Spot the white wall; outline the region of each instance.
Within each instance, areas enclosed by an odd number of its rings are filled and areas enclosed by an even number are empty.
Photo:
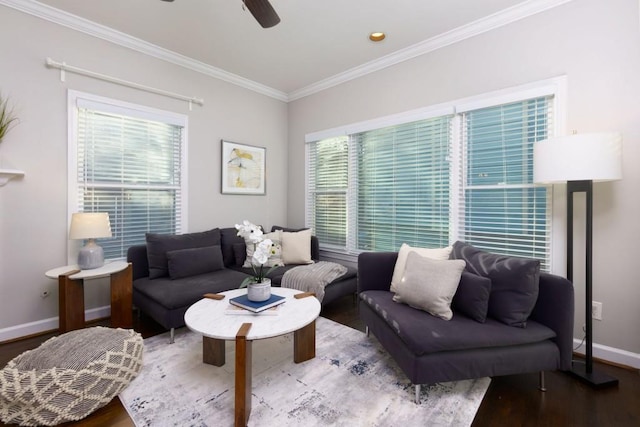
[[[0,155],[3,167],[25,170],[25,178],[11,181],[0,190],[0,340],[57,326],[58,305],[57,282],[44,277],[44,271],[67,264],[67,89],[73,89],[185,114],[189,116],[188,175],[188,222],[190,231],[231,226],[245,218],[267,226],[286,223],[286,174],[281,173],[287,167],[287,105],[282,102],[164,62],[17,11],[0,5],[0,92],[10,98],[20,121],[0,145]],[[267,196],[220,195],[220,142],[223,139],[267,147]],[[64,84],[60,81],[59,71],[45,68],[45,57],[131,81],[205,99],[205,107],[195,106],[191,112],[184,102],[68,73]],[[107,284],[100,280],[86,287],[85,308],[90,309],[109,305]],[[51,291],[48,299],[39,298],[43,290]]]
[[[638,0],[575,0],[562,6],[324,91],[289,103],[289,163],[288,216],[291,227],[304,225],[304,134],[475,95],[566,74],[568,82],[568,103],[567,132],[575,129],[581,132],[617,130],[624,134],[624,179],[620,182],[595,184],[594,227],[594,299],[603,303],[603,321],[594,321],[594,343],[612,347],[608,352],[631,352],[632,363],[640,363],[640,288],[637,277],[635,248],[640,238],[640,224],[636,219],[640,204],[637,188],[640,183],[640,171],[638,167],[640,135],[639,104],[640,94],[640,32]],[[576,294],[575,337],[582,338],[581,327],[584,322],[584,278],[577,274],[575,282]],[[556,207],[564,212],[563,188],[559,188]],[[557,265],[554,270],[564,272],[563,265]],[[579,272],[582,265],[577,263],[574,268]]]

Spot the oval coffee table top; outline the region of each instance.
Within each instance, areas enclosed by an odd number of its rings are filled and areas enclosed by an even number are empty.
[[[277,287],[272,287],[271,292],[276,295],[284,296],[287,300],[279,306],[277,314],[257,313],[246,312],[246,314],[231,314],[225,313],[230,305],[229,299],[246,293],[247,289],[237,289],[219,293],[225,295],[224,300],[203,299],[192,305],[185,313],[185,323],[189,329],[206,337],[227,340],[235,340],[237,332],[243,323],[253,323],[246,339],[253,340],[274,337],[298,330],[314,321],[319,315],[321,306],[317,298],[311,296],[295,300],[294,295],[302,292],[297,290]]]

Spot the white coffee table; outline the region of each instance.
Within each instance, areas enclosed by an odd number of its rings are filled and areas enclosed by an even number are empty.
[[[319,315],[321,306],[318,300],[312,295],[291,289],[274,287],[271,293],[286,297],[286,302],[280,305],[276,315],[247,313],[243,314],[229,314],[225,313],[229,305],[229,299],[246,293],[246,289],[238,289],[220,293],[226,297],[222,300],[202,299],[190,307],[185,314],[185,324],[190,330],[203,335],[203,362],[217,366],[225,365],[225,340],[236,340],[235,379],[235,426],[246,426],[251,410],[251,387],[252,341],[274,337],[294,332],[294,363],[300,363],[315,357],[315,321]]]

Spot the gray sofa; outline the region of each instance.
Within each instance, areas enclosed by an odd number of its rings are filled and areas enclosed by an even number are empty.
[[[127,254],[127,261],[132,263],[133,275],[133,303],[139,310],[152,318],[161,325],[171,331],[171,342],[173,342],[174,329],[185,325],[184,314],[190,305],[201,299],[204,293],[216,293],[237,288],[253,270],[242,266],[246,252],[244,240],[236,235],[237,229],[230,227],[220,229],[216,228],[205,232],[171,236],[151,234],[147,234],[147,244],[129,247]],[[347,294],[356,294],[357,270],[348,266],[347,273],[327,285],[322,303],[324,306]],[[283,274],[296,265],[287,265],[273,269],[268,276],[272,281],[272,286],[280,286]],[[314,260],[319,260],[319,247],[317,237],[311,236],[311,255]],[[298,231],[274,226],[273,230]]]
[[[495,260],[490,260],[488,269],[475,269],[472,262],[468,260],[452,302],[453,318],[449,321],[433,316],[428,313],[394,301],[390,286],[398,253],[392,252],[359,254],[358,266],[359,313],[367,328],[391,355],[415,387],[415,398],[419,403],[420,385],[476,378],[525,373],[540,372],[541,389],[544,389],[544,370],[567,370],[571,367],[574,308],[573,286],[567,279],[551,274],[539,273],[535,293],[531,296],[534,306],[523,323],[506,324],[497,312],[504,307],[487,304],[493,299],[500,300],[499,292],[505,294],[498,276],[492,278],[490,269],[495,267]],[[477,317],[474,306],[487,302],[484,321]],[[495,288],[487,293],[479,292],[486,285]],[[458,254],[468,248],[461,244]],[[465,258],[455,255],[455,246],[451,258]]]

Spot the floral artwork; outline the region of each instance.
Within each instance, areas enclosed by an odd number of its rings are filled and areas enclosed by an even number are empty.
[[[265,194],[265,161],[266,149],[262,147],[258,147],[242,144],[222,140],[222,194],[246,194],[261,195]]]

